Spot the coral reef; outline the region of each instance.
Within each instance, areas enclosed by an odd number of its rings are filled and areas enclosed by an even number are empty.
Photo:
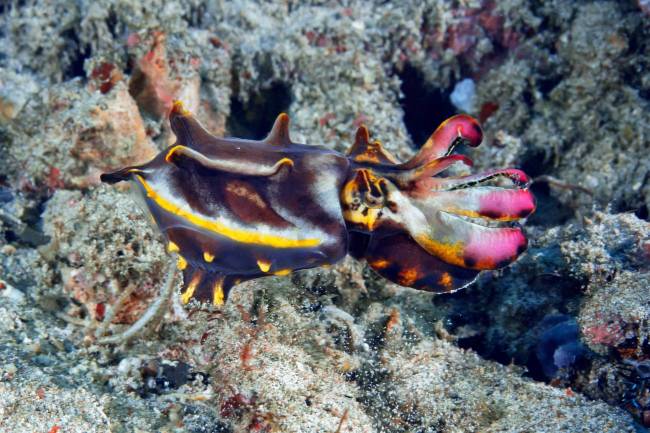
[[[43,215],[45,234],[50,237],[50,242],[39,250],[47,262],[55,264],[51,269],[49,279],[38,285],[44,290],[38,295],[55,297],[62,295],[76,302],[67,313],[72,316],[83,315],[101,321],[107,307],[113,304],[123,292],[130,292],[129,298],[122,300],[124,308],[112,319],[117,323],[132,323],[139,317],[148,301],[155,296],[161,284],[167,262],[163,247],[157,240],[157,234],[142,217],[139,209],[130,202],[118,207],[115,202],[128,199],[124,194],[99,187],[86,197],[77,191],[58,190],[48,202]],[[78,311],[80,305],[88,311]],[[114,227],[124,227],[118,231]],[[86,259],[93,256],[92,261]]]
[[[649,375],[650,167],[648,159],[650,76],[650,25],[647,2],[491,0],[399,2],[205,2],[189,0],[51,2],[32,0],[0,4],[0,393],[0,431],[331,432],[592,432],[645,432],[650,424]],[[480,170],[500,166],[518,166],[533,177],[538,209],[526,224],[529,251],[510,267],[481,276],[477,283],[457,293],[436,296],[386,283],[363,264],[348,258],[334,267],[247,282],[235,288],[224,308],[179,303],[180,276],[170,283],[175,295],[168,301],[160,297],[170,261],[158,236],[129,196],[128,187],[110,188],[98,185],[99,172],[145,161],[174,140],[165,116],[174,98],[181,98],[213,134],[264,138],[279,111],[290,113],[294,140],[344,151],[353,143],[356,127],[365,123],[391,153],[406,161],[440,122],[461,108],[480,119],[486,135],[482,147],[466,150]],[[157,301],[165,314],[126,339],[121,332],[137,323]]]

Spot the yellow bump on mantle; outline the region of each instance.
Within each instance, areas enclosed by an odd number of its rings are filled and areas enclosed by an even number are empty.
[[[203,257],[205,261],[205,262],[210,263],[214,260],[215,256],[214,255],[209,253],[210,252],[205,252],[203,253]]]
[[[224,278],[222,277],[215,282],[213,289],[213,305],[218,306],[223,305],[225,300],[225,295],[223,289],[223,284]]]
[[[181,298],[181,302],[184,304],[188,304],[193,295],[196,289],[201,280],[201,272],[196,271],[194,274],[184,293],[182,293]]]
[[[260,270],[265,273],[269,271],[271,266],[271,262],[269,261],[263,260],[259,259],[261,260],[257,260],[257,264]]]
[[[167,251],[170,253],[176,253],[180,251],[178,245],[171,241],[170,240],[167,246]]]

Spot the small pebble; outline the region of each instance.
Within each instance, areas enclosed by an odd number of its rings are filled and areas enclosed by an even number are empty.
[[[32,356],[32,361],[37,365],[44,367],[48,367],[54,365],[56,361],[56,359],[50,356],[46,355],[38,355],[33,357]]]
[[[17,371],[17,367],[12,363],[9,363],[2,367],[2,373],[0,376],[0,380],[11,380],[14,378]]]
[[[6,244],[8,245],[4,245],[0,250],[3,254],[10,255],[12,255],[16,252],[16,248],[12,245]]]
[[[457,82],[450,96],[451,103],[459,110],[466,113],[472,113],[474,110],[476,95],[476,87],[474,81],[471,79],[464,79],[458,82]]]

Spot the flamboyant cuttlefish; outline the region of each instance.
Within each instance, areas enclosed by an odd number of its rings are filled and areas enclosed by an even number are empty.
[[[465,156],[451,153],[458,144],[479,145],[482,140],[482,131],[477,121],[466,115],[457,115],[442,123],[414,157],[404,163],[399,162],[376,141],[370,142],[367,127],[359,127],[354,144],[347,155],[322,147],[295,143],[289,138],[289,117],[280,113],[268,137],[261,141],[214,137],[176,101],[170,114],[170,125],[178,141],[144,165],[128,167],[102,176],[104,182],[135,181],[155,222],[165,237],[168,251],[179,253],[178,266],[184,273],[184,285],[181,298],[185,304],[192,299],[223,304],[232,286],[247,280],[335,263],[348,253],[357,258],[365,258],[372,269],[385,278],[400,285],[433,292],[448,292],[464,287],[474,280],[480,271],[500,268],[512,262],[525,250],[527,242],[521,228],[506,224],[530,215],[535,209],[534,197],[528,189],[529,178],[518,169],[494,170],[471,176],[441,177],[440,173],[455,163],[471,166],[473,162]]]

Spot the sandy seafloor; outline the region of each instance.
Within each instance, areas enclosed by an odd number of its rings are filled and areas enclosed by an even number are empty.
[[[650,4],[647,0],[583,1],[490,0],[238,2],[95,0],[0,2],[0,432],[440,432],[645,432],[650,424],[650,155]],[[510,268],[481,275],[476,285],[454,294],[437,296],[388,284],[352,258],[333,266],[238,285],[225,307],[181,306],[177,296],[153,326],[129,340],[111,344],[110,339],[138,320],[162,288],[171,259],[125,185],[105,186],[97,181],[101,171],[145,161],[175,140],[164,117],[173,99],[181,99],[214,134],[262,139],[279,111],[290,114],[292,139],[345,151],[362,122],[392,153],[408,158],[444,118],[464,110],[480,119],[486,135],[480,148],[465,150],[479,169],[519,166],[531,176],[539,209],[525,224],[530,249]]]

